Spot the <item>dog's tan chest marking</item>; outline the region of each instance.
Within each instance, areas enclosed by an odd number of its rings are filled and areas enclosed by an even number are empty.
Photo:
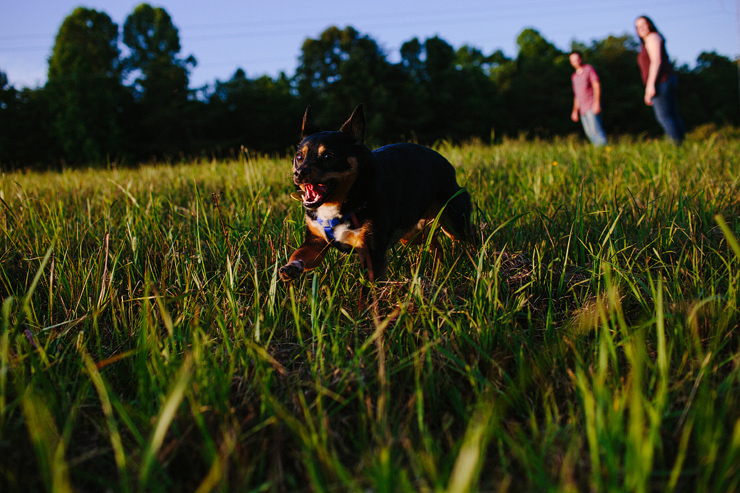
[[[365,226],[358,229],[352,229],[351,219],[335,226],[332,231],[334,237],[333,241],[348,245],[354,248],[358,248],[364,246],[364,238],[366,230]],[[340,211],[338,205],[334,204],[325,204],[317,209],[317,218],[325,223],[341,217]],[[307,216],[306,221],[308,227],[314,235],[325,239],[328,243],[332,243],[332,238],[328,237],[321,223],[317,220]]]
[[[343,224],[335,227],[334,232],[335,237],[338,242],[349,245],[354,248],[359,248],[364,246],[364,227],[359,229],[350,229],[349,225]]]

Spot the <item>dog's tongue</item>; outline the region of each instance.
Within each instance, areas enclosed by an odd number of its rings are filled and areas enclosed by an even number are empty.
[[[309,203],[314,202],[321,198],[321,197],[326,190],[326,188],[324,185],[316,184],[317,185],[309,184],[305,184],[305,190],[304,201]]]

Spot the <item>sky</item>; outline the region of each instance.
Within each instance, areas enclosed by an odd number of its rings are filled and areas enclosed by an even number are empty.
[[[454,0],[318,0],[262,0],[161,0],[148,3],[166,9],[179,31],[183,58],[193,54],[198,63],[189,76],[191,89],[229,79],[241,67],[248,77],[294,75],[303,40],[317,37],[329,26],[352,27],[376,41],[392,62],[398,62],[401,44],[416,37],[421,41],[437,35],[456,49],[464,45],[475,47],[487,55],[499,49],[512,59],[517,55],[516,38],[523,29],[531,27],[561,50],[568,51],[573,40],[588,44],[611,35],[634,34],[634,19],[640,15],[649,15],[666,39],[669,56],[680,65],[694,66],[698,55],[704,51],[712,51],[736,59],[740,50],[740,0]],[[0,68],[16,88],[44,86],[56,34],[64,19],[79,5],[104,12],[122,29],[127,17],[141,1],[121,0],[3,0],[0,10]]]

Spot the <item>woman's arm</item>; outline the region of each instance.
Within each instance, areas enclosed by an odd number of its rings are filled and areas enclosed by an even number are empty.
[[[645,47],[650,61],[649,70],[646,84],[644,100],[647,105],[652,105],[652,100],[656,93],[655,87],[660,66],[661,56],[661,44],[662,38],[658,33],[653,32],[648,34],[644,40]]]
[[[592,108],[593,112],[597,115],[601,113],[601,104],[600,102],[601,94],[600,84],[597,78],[596,80],[592,81],[593,97],[593,104]]]

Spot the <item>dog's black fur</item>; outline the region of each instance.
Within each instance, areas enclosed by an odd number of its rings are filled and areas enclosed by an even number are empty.
[[[454,167],[442,156],[429,148],[413,144],[391,144],[372,151],[364,144],[365,124],[363,106],[359,104],[339,131],[322,131],[312,118],[310,106],[306,109],[302,127],[302,138],[293,161],[293,181],[302,199],[305,210],[307,227],[304,242],[291,256],[287,264],[279,269],[281,280],[289,281],[320,264],[330,245],[344,252],[353,251],[359,255],[371,281],[384,277],[387,266],[386,251],[399,240],[406,243],[419,237],[418,233],[442,211],[440,227],[452,239],[470,240],[471,199],[467,191],[457,184]]]

